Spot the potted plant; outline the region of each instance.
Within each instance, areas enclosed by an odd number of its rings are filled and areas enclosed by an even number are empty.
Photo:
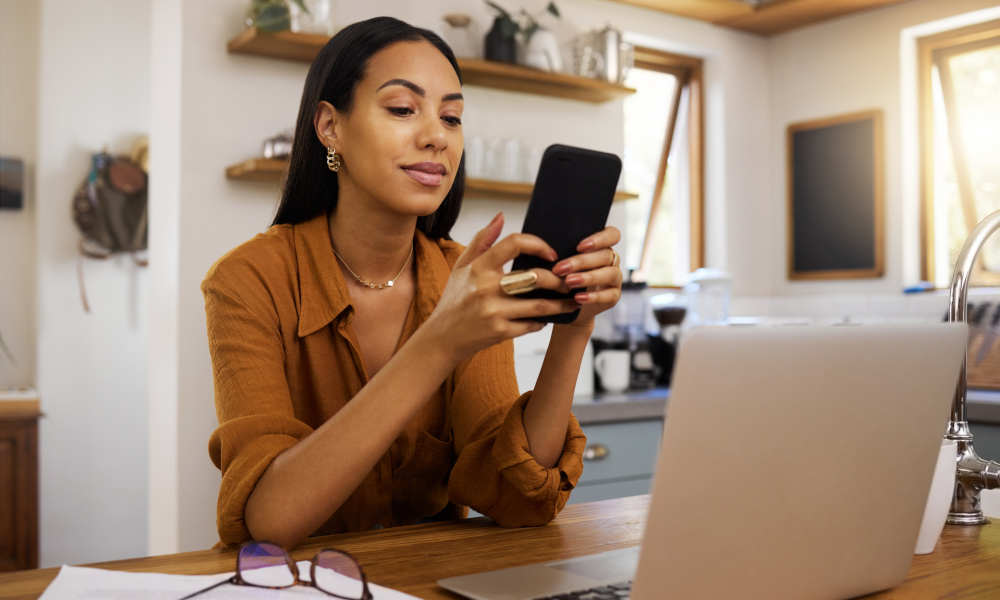
[[[266,32],[276,32],[290,30],[291,22],[288,0],[252,0],[247,12],[247,25]],[[305,5],[303,0],[292,0],[304,13],[310,13]]]
[[[517,63],[516,42],[516,36],[519,30],[519,26],[510,13],[497,4],[489,0],[484,0],[497,14],[490,29],[485,38],[484,55],[487,60],[513,63]]]
[[[556,72],[562,70],[562,63],[558,43],[554,34],[540,25],[538,19],[541,15],[533,15],[522,9],[520,13],[521,20],[520,27],[522,38],[519,48],[518,62],[526,66],[532,67],[547,71]],[[558,18],[562,16],[554,2],[549,2],[544,11]]]
[[[534,15],[522,9],[516,18],[508,11],[491,0],[484,0],[496,13],[493,25],[486,37],[484,54],[487,60],[515,63],[550,71],[561,71],[561,59],[557,41],[554,35],[539,24],[538,19],[545,12],[560,18],[560,13],[554,2],[549,2],[542,14]]]

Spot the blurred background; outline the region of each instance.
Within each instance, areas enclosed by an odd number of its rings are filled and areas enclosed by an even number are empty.
[[[308,61],[331,34],[357,20],[385,14],[440,33],[457,51],[465,77],[466,200],[452,237],[464,243],[500,209],[507,215],[506,235],[521,227],[542,150],[554,142],[618,153],[626,163],[609,222],[625,232],[620,251],[631,275],[624,302],[600,322],[576,387],[592,452],[576,501],[648,491],[676,343],[686,327],[707,323],[751,324],[943,318],[954,257],[974,223],[1000,206],[1000,7],[992,0],[755,0],[541,0],[463,1],[229,0],[0,0],[0,429],[0,568],[50,566],[206,548],[216,543],[215,511],[219,474],[207,457],[207,440],[216,423],[200,281],[212,262],[267,227],[273,217]],[[1000,403],[989,389],[1000,385],[992,341],[1000,316],[991,288],[1000,272],[1000,247],[990,244],[977,274],[973,378],[970,413],[982,455],[1000,457]],[[516,341],[518,383],[532,388],[548,338],[546,331]],[[614,441],[616,462],[601,462]]]

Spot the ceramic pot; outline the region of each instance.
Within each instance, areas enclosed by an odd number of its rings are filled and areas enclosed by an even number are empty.
[[[512,63],[516,63],[516,41],[514,35],[507,34],[500,18],[496,18],[491,28],[485,37],[484,50],[484,55],[487,60]]]
[[[523,65],[551,72],[559,72],[563,68],[558,43],[554,34],[550,31],[543,29],[537,29],[528,41],[520,46],[519,61]]]

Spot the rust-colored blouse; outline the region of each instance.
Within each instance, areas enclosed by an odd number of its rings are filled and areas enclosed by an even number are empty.
[[[245,505],[256,483],[276,456],[310,434],[345,405],[367,381],[352,324],[353,309],[347,287],[333,254],[325,214],[300,224],[277,225],[224,255],[208,272],[202,286],[205,299],[209,345],[213,364],[216,409],[220,425],[209,440],[209,455],[222,474],[217,509],[219,537],[224,544],[240,543],[250,537],[244,518]],[[522,412],[530,392],[519,397],[513,366],[513,344],[510,340],[485,349],[459,365],[397,438],[349,498],[315,534],[359,530],[413,523],[426,519],[464,516],[470,506],[506,527],[547,524],[565,504],[580,475],[585,438],[575,418],[571,416],[562,455],[554,468],[542,467],[529,452]],[[400,346],[431,314],[463,246],[449,240],[432,241],[418,231],[415,237],[416,292],[403,329]]]

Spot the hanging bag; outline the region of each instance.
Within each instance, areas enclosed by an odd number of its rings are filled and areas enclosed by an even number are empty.
[[[148,180],[146,172],[138,162],[128,157],[109,155],[106,151],[92,155],[90,172],[77,189],[72,202],[72,217],[82,236],[78,244],[79,254],[77,268],[82,303],[85,311],[90,312],[84,283],[82,258],[106,259],[117,253],[128,252],[137,265],[146,266],[149,262],[137,254],[147,248],[147,196]]]

